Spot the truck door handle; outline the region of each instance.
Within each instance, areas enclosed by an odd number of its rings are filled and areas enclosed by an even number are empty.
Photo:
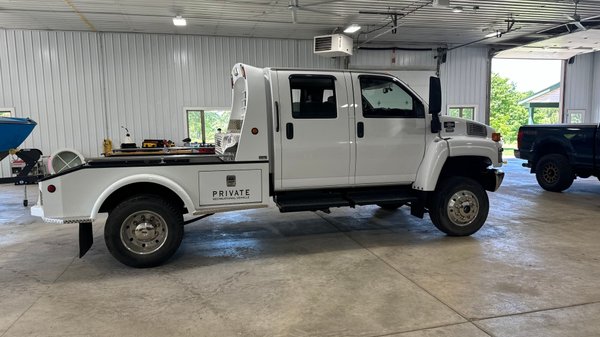
[[[294,135],[294,131],[293,124],[291,123],[287,123],[286,126],[286,138],[289,139],[293,139]]]
[[[280,120],[279,109],[279,105],[277,101],[275,101],[276,121],[276,126],[275,131],[278,132],[280,131]]]
[[[359,138],[363,138],[364,136],[364,123],[362,122],[358,122],[357,125],[357,137]]]

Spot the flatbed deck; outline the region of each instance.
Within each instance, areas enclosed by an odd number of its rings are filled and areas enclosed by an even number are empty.
[[[159,156],[155,155],[145,156],[129,156],[105,157],[87,158],[85,164],[62,171],[56,174],[44,177],[41,181],[49,179],[79,170],[90,168],[112,168],[135,167],[160,166],[195,165],[207,165],[230,164],[241,163],[228,160],[229,156],[217,155],[191,155],[171,155]]]
[[[125,155],[105,157],[100,157],[87,159],[85,165],[96,167],[134,166],[137,165],[158,165],[184,163],[189,164],[219,164],[228,163],[227,156],[217,155],[179,154],[181,155],[173,154],[163,155]]]

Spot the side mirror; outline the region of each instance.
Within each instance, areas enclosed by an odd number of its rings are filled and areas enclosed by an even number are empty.
[[[429,113],[432,114],[431,129],[431,133],[437,133],[441,131],[441,122],[439,118],[439,114],[441,111],[442,98],[441,87],[441,82],[439,78],[434,76],[430,77],[429,100]]]
[[[437,114],[441,112],[442,97],[441,88],[441,82],[438,77],[430,76],[429,95],[429,114]]]

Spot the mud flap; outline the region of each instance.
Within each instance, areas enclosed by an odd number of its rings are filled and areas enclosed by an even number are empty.
[[[411,202],[411,215],[419,218],[423,219],[425,211],[424,203],[421,200],[417,200],[419,201]]]
[[[83,257],[88,251],[92,247],[93,241],[92,222],[86,223],[79,223],[79,258]]]
[[[417,196],[418,198],[417,200],[410,203],[411,209],[411,215],[423,219],[425,211],[425,206],[427,198],[427,196],[426,192],[420,191],[416,191]]]

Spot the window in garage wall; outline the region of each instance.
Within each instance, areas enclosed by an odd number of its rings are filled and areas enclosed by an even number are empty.
[[[13,117],[15,116],[14,112],[14,108],[0,108],[0,117]]]
[[[219,128],[224,131],[227,130],[227,126],[231,112],[227,109],[215,108],[186,108],[186,114],[188,137],[190,138],[192,143],[214,143],[216,133]]]
[[[477,107],[475,106],[449,106],[448,109],[448,116],[474,120],[476,113]]]

